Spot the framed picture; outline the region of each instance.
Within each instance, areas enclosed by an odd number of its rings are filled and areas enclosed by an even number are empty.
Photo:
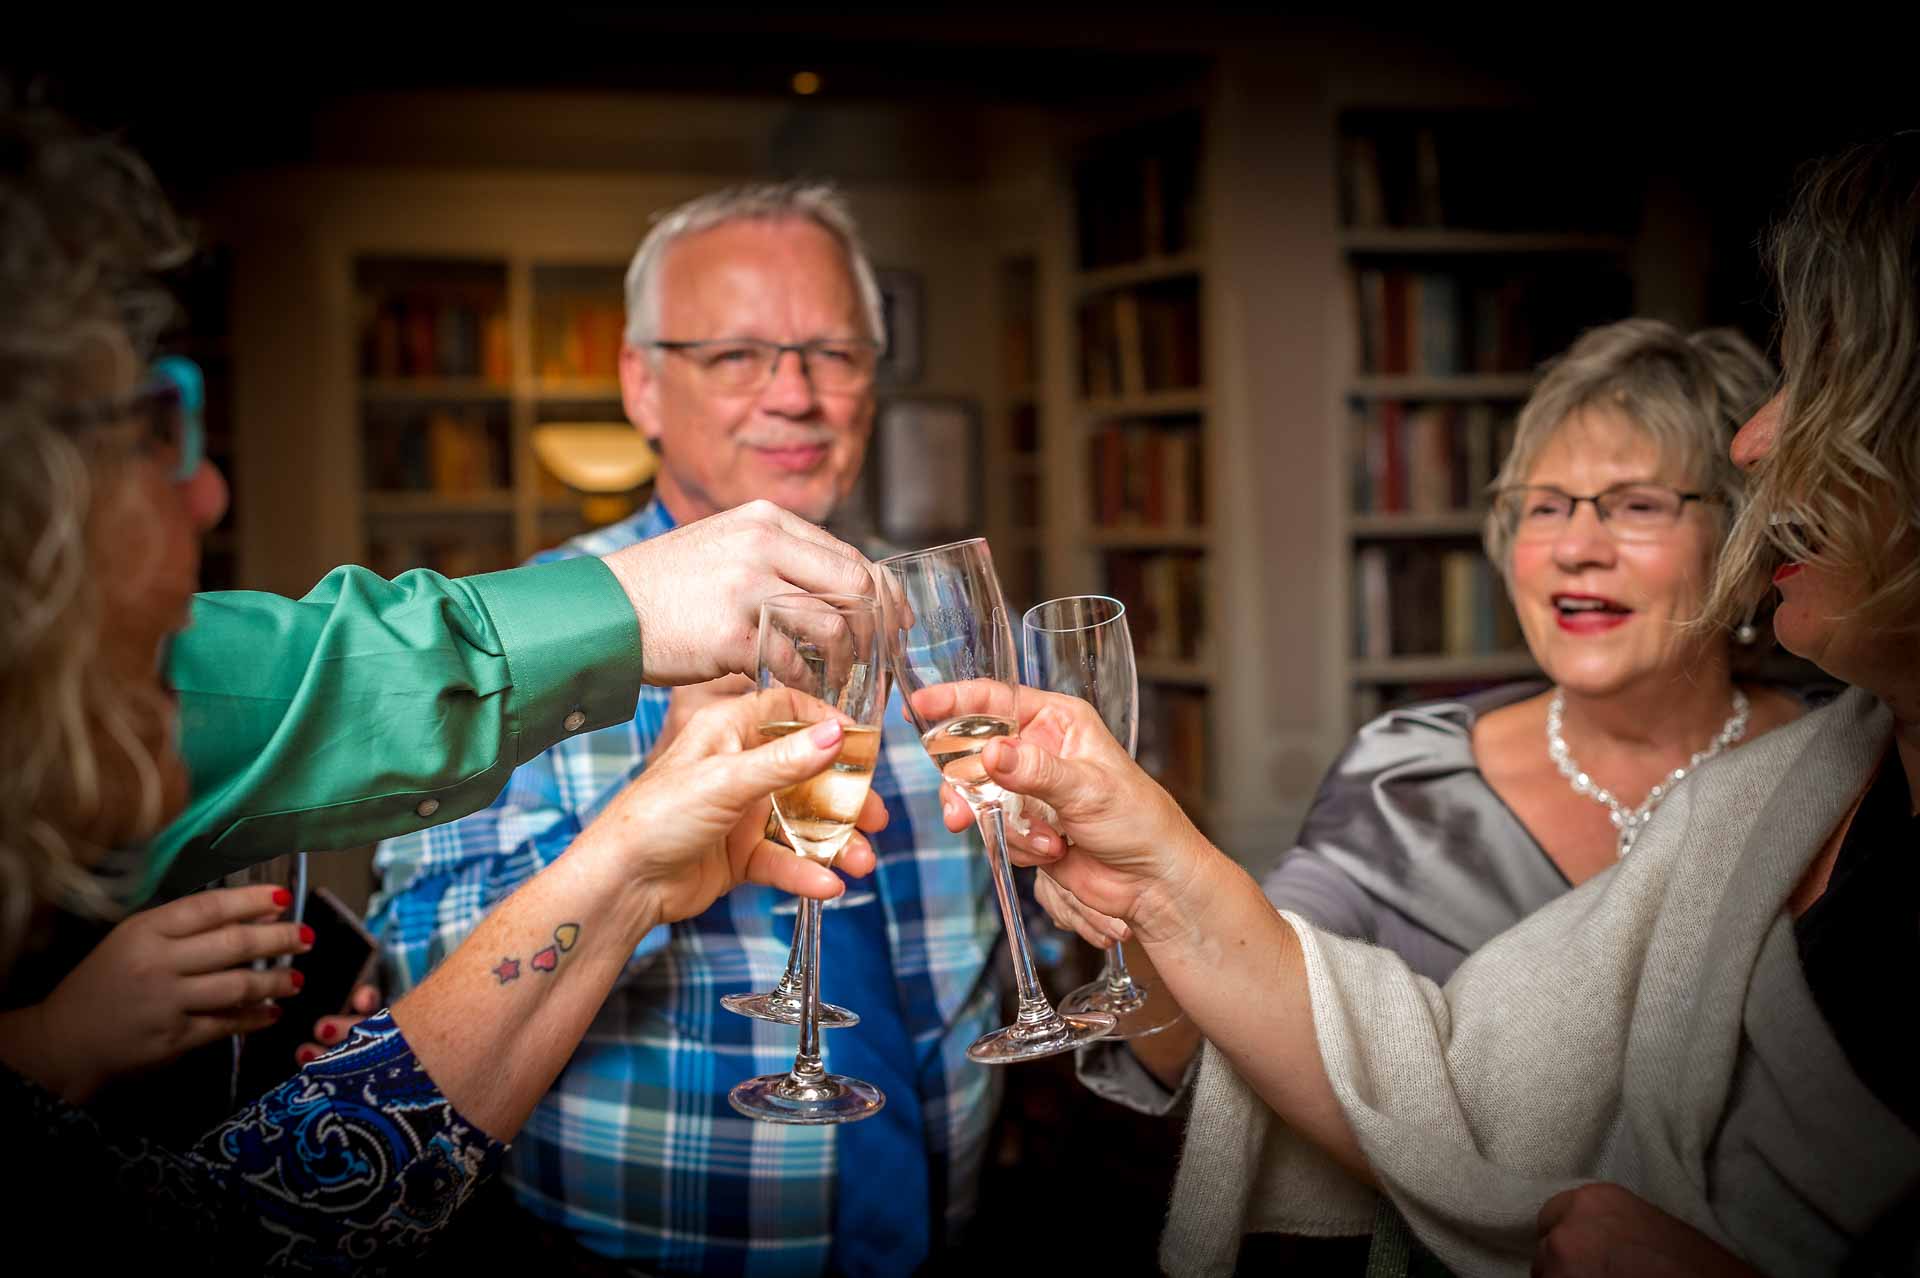
[[[877,411],[872,457],[867,468],[872,478],[876,530],[885,540],[909,546],[944,537],[973,535],[980,526],[982,501],[981,431],[977,407],[967,400],[903,397],[884,400]]]
[[[893,269],[878,269],[875,273],[881,296],[883,318],[888,336],[888,345],[879,362],[876,380],[881,386],[908,386],[917,382],[922,374],[922,283],[918,273]]]

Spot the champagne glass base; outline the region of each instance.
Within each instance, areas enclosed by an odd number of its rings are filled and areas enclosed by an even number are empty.
[[[722,997],[721,1002],[726,1009],[740,1015],[791,1026],[799,1026],[801,1017],[800,1000],[775,992],[756,994],[731,994]],[[848,1028],[860,1024],[859,1015],[836,1005],[822,1002],[818,1004],[818,1023],[821,1028]]]
[[[1050,1033],[1041,1028],[1018,1025],[1008,1026],[985,1034],[968,1047],[966,1054],[974,1062],[986,1065],[1002,1065],[1034,1060],[1073,1050],[1086,1043],[1109,1036],[1116,1019],[1104,1011],[1059,1015],[1059,1026]]]
[[[873,1116],[886,1104],[884,1094],[869,1082],[829,1073],[808,1084],[796,1084],[790,1072],[755,1077],[737,1085],[729,1092],[729,1102],[736,1111],[757,1121],[797,1125],[823,1125],[856,1121]]]
[[[1152,1036],[1183,1020],[1185,1015],[1177,1007],[1164,1003],[1157,1005],[1150,992],[1131,982],[1117,992],[1102,978],[1076,989],[1059,1001],[1058,1010],[1063,1014],[1105,1013],[1114,1017],[1114,1028],[1107,1037],[1118,1040],[1134,1040]]]
[[[867,890],[850,890],[835,898],[821,903],[824,910],[848,909],[861,907],[872,903],[878,899],[874,892]],[[797,898],[786,898],[776,903],[770,911],[774,917],[792,916],[798,913]]]

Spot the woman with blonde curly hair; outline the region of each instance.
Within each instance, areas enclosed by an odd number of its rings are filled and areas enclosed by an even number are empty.
[[[0,983],[0,1144],[9,1160],[8,1220],[28,1222],[79,1273],[169,1250],[215,1272],[368,1271],[415,1256],[493,1169],[651,927],[695,914],[747,878],[823,899],[843,891],[838,877],[763,840],[769,793],[828,767],[839,750],[836,721],[762,745],[759,724],[795,716],[783,692],[760,693],[702,713],[551,865],[494,910],[425,984],[355,1029],[347,1043],[178,1150],[82,1108],[106,1076],[151,1065],[196,1042],[267,1023],[299,974],[249,961],[310,947],[313,935],[276,918],[290,899],[270,887],[199,893],[125,918],[48,992],[24,972],[56,919],[117,918],[166,872],[197,874],[277,853],[277,833],[319,848],[345,846],[484,805],[517,762],[570,732],[629,716],[641,678],[688,683],[749,664],[759,600],[782,589],[860,588],[871,580],[858,554],[764,507],[734,511],[616,557],[453,581],[420,572],[393,582],[343,568],[300,602],[247,593],[195,598],[199,540],[224,508],[225,482],[200,455],[192,368],[163,362],[141,375],[165,302],[150,273],[180,259],[185,243],[145,168],[126,150],[41,111],[0,112],[0,652]],[[370,722],[387,694],[434,710],[416,723]],[[872,851],[856,837],[842,868],[869,873]],[[666,607],[695,574],[701,598]],[[872,798],[862,828],[885,821]]]
[[[1230,1273],[1244,1232],[1366,1233],[1384,1196],[1445,1267],[1470,1274],[1740,1274],[1911,1273],[1920,1248],[1920,1099],[1901,999],[1920,952],[1920,425],[1920,132],[1841,153],[1812,172],[1769,246],[1782,317],[1783,389],[1738,432],[1731,457],[1749,473],[1750,495],[1718,566],[1708,620],[1730,625],[1773,587],[1780,641],[1852,686],[1832,703],[1704,766],[1672,791],[1625,858],[1476,951],[1441,988],[1386,950],[1327,934],[1271,906],[1245,872],[1205,841],[1077,701],[1034,695],[1019,730],[979,756],[995,782],[1054,804],[1060,827],[1036,827],[1017,859],[1043,866],[1086,907],[1124,921],[1208,1040],[1161,1260],[1174,1274]]]

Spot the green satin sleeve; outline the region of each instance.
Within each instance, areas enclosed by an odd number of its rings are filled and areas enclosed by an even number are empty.
[[[352,847],[458,818],[491,803],[515,769],[566,736],[623,722],[633,717],[643,672],[637,618],[610,570],[588,556],[456,580],[417,570],[389,581],[359,567],[338,568],[299,601],[251,591],[197,596],[189,627],[172,643],[168,678],[179,696],[182,747],[191,777],[191,801],[183,814],[150,845],[137,900],[181,892],[281,853]]]

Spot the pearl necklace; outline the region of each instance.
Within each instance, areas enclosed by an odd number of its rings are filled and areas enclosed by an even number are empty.
[[[1653,787],[1638,808],[1629,809],[1609,791],[1598,784],[1572,759],[1562,733],[1565,692],[1556,687],[1547,715],[1548,752],[1561,775],[1567,779],[1576,793],[1591,797],[1610,810],[1612,824],[1619,830],[1617,856],[1625,857],[1658,804],[1691,772],[1745,736],[1751,703],[1738,687],[1732,693],[1732,713],[1711,743]]]

